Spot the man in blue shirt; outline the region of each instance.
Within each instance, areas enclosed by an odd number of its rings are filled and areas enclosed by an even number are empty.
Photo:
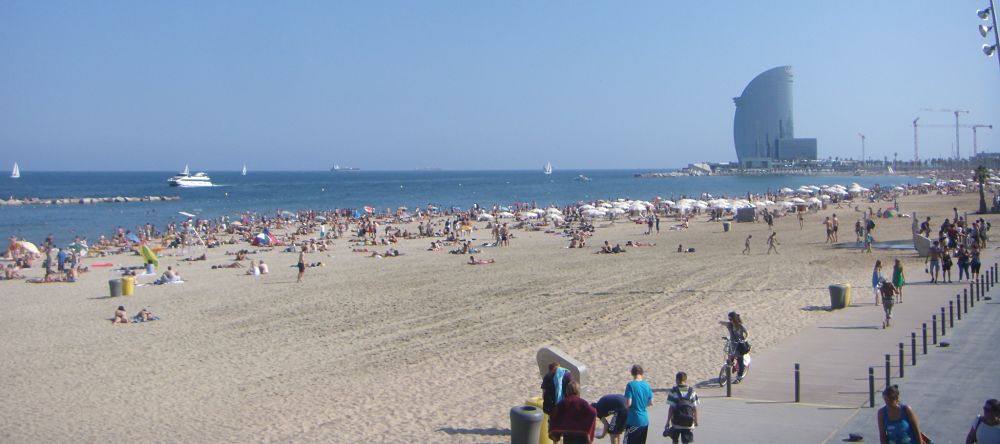
[[[650,386],[644,379],[643,369],[640,365],[636,364],[629,370],[634,379],[626,385],[624,395],[628,409],[628,418],[626,422],[626,430],[624,444],[645,444],[649,423],[647,410],[652,404],[653,394]]]

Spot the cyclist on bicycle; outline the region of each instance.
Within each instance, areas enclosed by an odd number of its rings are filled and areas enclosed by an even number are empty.
[[[735,312],[728,312],[728,321],[720,321],[720,324],[726,327],[729,333],[730,349],[733,356],[737,358],[738,368],[737,378],[735,382],[739,383],[745,372],[745,363],[744,358],[745,354],[749,352],[748,333],[742,322],[740,315]]]

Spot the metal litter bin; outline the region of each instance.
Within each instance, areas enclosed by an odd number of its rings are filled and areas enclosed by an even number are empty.
[[[540,408],[528,405],[523,405],[514,407],[510,410],[511,428],[511,444],[538,444],[541,426],[544,414]]]
[[[724,232],[729,232],[731,228],[731,222],[730,222],[727,221],[722,224]]]
[[[831,304],[831,309],[841,309],[845,308],[851,304],[851,288],[850,284],[830,284],[829,288]]]
[[[122,296],[122,283],[121,279],[116,279],[109,280],[110,294],[111,297],[115,297]]]

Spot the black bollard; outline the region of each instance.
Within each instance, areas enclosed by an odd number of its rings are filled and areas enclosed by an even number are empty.
[[[925,356],[927,354],[928,346],[927,328],[927,324],[923,322],[922,327],[922,352]]]
[[[949,322],[949,326],[950,328],[954,328],[954,309],[953,305],[954,305],[952,301],[949,301],[948,304]]]
[[[873,366],[868,368],[869,390],[869,407],[874,409],[875,405],[875,383],[874,370]]]
[[[732,397],[732,389],[731,366],[727,362],[725,374],[726,380],[726,397]]]
[[[947,335],[948,333],[946,329],[945,331],[944,316],[944,307],[941,307],[941,336]]]
[[[963,312],[967,314],[969,305],[968,304],[968,291],[965,289],[963,289]]]
[[[885,373],[886,387],[891,385],[891,354],[885,354],[885,369],[884,367]]]
[[[904,343],[900,342],[898,345],[899,349],[899,377],[902,378],[904,377]]]
[[[800,364],[795,362],[794,367],[794,395],[795,403],[800,403]]]
[[[915,332],[911,332],[911,366],[915,366],[916,364],[916,334]]]
[[[937,315],[932,315],[932,343],[933,345],[937,345],[937,330],[938,332],[937,323]]]
[[[957,315],[957,319],[960,320],[962,319],[962,312],[961,307],[962,309],[961,300],[961,295],[957,294],[955,304],[957,308],[956,311]]]

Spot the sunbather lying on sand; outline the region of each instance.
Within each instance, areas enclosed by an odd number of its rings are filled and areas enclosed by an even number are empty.
[[[215,269],[223,269],[242,268],[243,266],[238,262],[234,262],[226,265],[214,265],[210,268]]]
[[[654,243],[646,243],[638,241],[633,241],[629,240],[628,242],[627,240],[626,246],[633,247],[643,247],[647,246],[651,247],[657,245]]]
[[[483,265],[496,263],[494,259],[483,259],[477,260],[473,257],[475,256],[470,256],[470,260],[469,260],[468,264],[473,265]]]
[[[153,314],[145,308],[143,308],[132,318],[132,322],[147,322],[152,321],[159,320],[159,317]]]

